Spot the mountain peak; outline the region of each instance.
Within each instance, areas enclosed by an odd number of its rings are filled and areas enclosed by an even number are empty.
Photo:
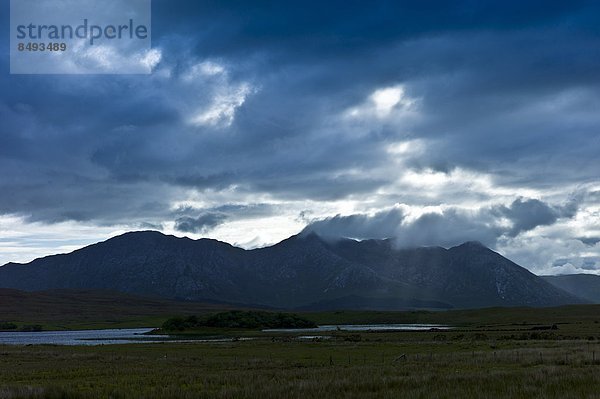
[[[298,234],[292,236],[280,242],[275,246],[294,244],[305,244],[303,245],[309,244],[313,245],[318,244],[326,244],[325,240],[318,234],[312,231],[303,231]]]
[[[478,241],[467,241],[462,244],[455,247],[453,248],[477,249],[490,249],[482,243]]]
[[[139,231],[133,231],[127,232],[113,237],[110,239],[120,239],[139,238],[162,237],[173,237],[175,236],[165,234],[159,231],[153,230],[141,230]]]

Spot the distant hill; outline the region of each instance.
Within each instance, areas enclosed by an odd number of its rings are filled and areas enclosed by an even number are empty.
[[[600,276],[587,274],[576,274],[572,275],[548,276],[541,276],[544,280],[563,290],[587,300],[593,303],[600,304]]]
[[[68,290],[64,289],[36,292],[27,292],[10,289],[0,289],[0,322],[4,321],[34,323],[70,325],[76,324],[83,325],[101,325],[105,327],[110,327],[112,323],[117,323],[139,320],[143,323],[150,317],[157,317],[154,325],[158,326],[166,319],[175,315],[182,315],[201,314],[231,308],[227,305],[199,303],[180,302],[162,298],[150,298],[110,291],[86,290]]]
[[[246,250],[221,242],[207,239],[195,240],[164,235],[157,232],[134,232],[122,235],[68,254],[45,257],[26,264],[8,264],[0,268],[0,287],[34,291],[63,288],[112,290],[134,294],[192,301],[213,301],[287,309],[305,308],[310,309],[377,309],[396,310],[416,308],[473,308],[495,306],[553,306],[585,302],[550,284],[507,259],[478,243],[467,243],[450,249],[436,248],[396,249],[391,240],[325,240],[313,233],[294,236],[268,248]]]

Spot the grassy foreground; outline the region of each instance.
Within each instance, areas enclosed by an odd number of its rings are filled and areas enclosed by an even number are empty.
[[[7,398],[357,398],[598,398],[600,390],[600,345],[598,340],[531,340],[482,338],[481,333],[454,332],[450,333],[424,332],[420,333],[381,333],[339,334],[334,338],[304,342],[281,336],[240,342],[127,345],[88,347],[0,347],[0,397]]]
[[[576,306],[550,309],[491,309],[444,312],[334,312],[302,315],[321,324],[368,323],[436,323],[457,326],[451,331],[436,330],[416,332],[328,332],[314,339],[301,338],[302,333],[264,333],[258,330],[241,330],[216,328],[187,332],[199,336],[244,337],[238,341],[146,344],[85,347],[37,346],[0,346],[0,398],[324,398],[600,398],[600,306]]]

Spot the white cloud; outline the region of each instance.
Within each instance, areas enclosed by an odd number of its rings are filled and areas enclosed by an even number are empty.
[[[192,82],[199,78],[208,77],[225,74],[226,70],[225,66],[218,63],[214,61],[207,60],[196,64],[191,67],[183,74],[182,79],[187,82]]]
[[[127,231],[127,227],[118,228],[113,226],[109,227],[103,227],[80,223],[72,222],[59,223],[50,225],[39,223],[26,223],[22,217],[5,215],[0,217],[0,230],[3,234],[0,238],[0,266],[10,262],[28,262],[36,258],[54,254],[67,253]]]
[[[406,156],[413,157],[421,155],[425,150],[426,146],[424,140],[415,139],[411,140],[405,140],[393,143],[388,145],[385,151],[392,156]]]
[[[129,49],[116,46],[104,45],[99,45],[89,46],[85,40],[79,40],[74,42],[68,52],[53,52],[51,62],[55,64],[52,68],[58,72],[68,74],[87,74],[91,73],[104,74],[141,73],[150,74],[162,59],[162,50],[159,48],[138,50],[131,52]]]
[[[246,101],[249,96],[257,92],[257,88],[247,81],[234,81],[230,76],[227,66],[216,61],[210,60],[205,60],[192,65],[179,76],[179,80],[173,84],[181,98],[179,107],[185,115],[184,117],[188,125],[196,127],[226,128],[232,125],[235,119],[236,112]]]
[[[151,71],[153,71],[155,67],[159,64],[162,59],[162,53],[160,49],[152,49],[147,51],[140,54],[140,63]]]
[[[416,112],[416,100],[410,97],[406,94],[404,86],[400,85],[396,85],[375,90],[364,103],[346,110],[344,114],[346,118],[353,119],[369,119],[384,120],[393,116],[398,117],[407,117]]]
[[[526,234],[518,237],[501,240],[497,248],[500,253],[522,266],[539,275],[571,274],[575,273],[600,274],[600,244],[590,249],[578,240],[567,237],[548,237],[538,234]]]
[[[374,106],[374,109],[378,117],[382,118],[388,116],[397,105],[403,102],[402,106],[410,106],[413,102],[404,98],[404,87],[399,86],[376,90],[371,96],[370,99]]]
[[[212,101],[208,106],[201,109],[191,118],[190,123],[196,126],[215,126],[226,127],[231,126],[234,120],[236,111],[239,107],[243,105],[248,95],[252,93],[252,88],[247,83],[243,83],[237,86],[226,86],[219,88],[218,92],[213,97]]]

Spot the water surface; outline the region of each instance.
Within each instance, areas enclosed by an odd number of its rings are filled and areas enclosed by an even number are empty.
[[[230,342],[238,340],[254,339],[252,338],[220,338],[202,339],[164,335],[143,335],[153,330],[149,328],[138,328],[136,329],[117,329],[95,330],[63,331],[21,332],[0,332],[0,345],[84,345],[88,346],[101,345],[172,342]],[[302,333],[303,337],[297,337],[305,340],[325,337],[316,335],[303,335],[306,333],[320,333],[338,331],[352,331],[356,332],[379,331],[421,331],[433,329],[449,329],[449,326],[430,324],[371,324],[369,325],[325,325],[314,328],[294,329],[272,329],[262,330],[266,332]]]
[[[449,326],[433,324],[370,324],[368,325],[325,325],[314,328],[292,329],[267,329],[262,331],[267,332],[289,332],[316,333],[321,332],[344,331],[366,332],[369,331],[424,331],[432,329],[446,330],[451,328]]]
[[[66,331],[17,332],[0,332],[0,345],[40,345],[44,344],[57,345],[97,345],[163,342],[170,337],[163,335],[154,335],[148,336],[143,334],[153,330],[150,328],[139,328],[137,329],[118,329],[96,330]]]

